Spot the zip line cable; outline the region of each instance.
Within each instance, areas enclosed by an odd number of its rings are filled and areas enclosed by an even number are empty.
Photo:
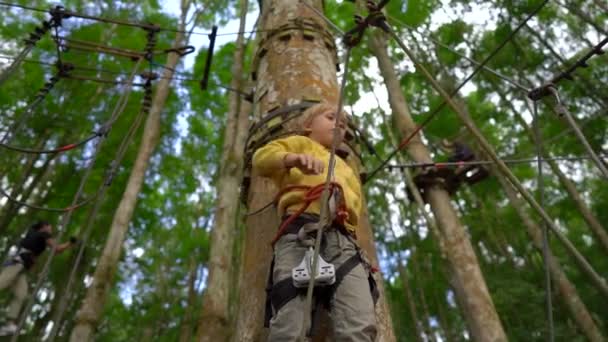
[[[545,287],[546,309],[548,336],[548,342],[554,342],[555,338],[554,333],[554,325],[551,282],[552,282],[549,264],[549,260],[551,252],[548,239],[548,228],[546,222],[543,222],[542,227],[542,252],[545,275]],[[540,120],[538,113],[538,104],[533,100],[533,125],[535,145],[537,146],[537,190],[538,202],[541,207],[544,207],[545,197],[543,168],[542,153],[541,141],[542,137],[541,133]]]
[[[390,170],[408,168],[428,168],[432,167],[439,168],[455,168],[467,166],[475,166],[494,165],[497,163],[491,160],[490,160],[484,160],[480,161],[467,161],[445,162],[417,163],[395,164],[386,165],[385,168]],[[544,158],[540,158],[540,162],[555,161],[575,161],[590,160],[590,157],[586,156],[579,157],[557,156],[558,157]],[[520,164],[525,164],[534,163],[539,161],[539,157],[535,157],[531,158],[511,159],[500,159],[503,163],[511,165]]]
[[[336,127],[334,131],[330,152],[327,171],[327,175],[319,203],[321,203],[321,207],[319,217],[319,225],[316,234],[312,265],[311,276],[308,285],[304,313],[308,320],[312,317],[308,314],[312,309],[312,304],[314,285],[319,259],[319,255],[321,247],[322,234],[324,229],[331,225],[329,209],[329,202],[331,194],[330,185],[333,180],[334,176],[336,161],[336,152],[340,143],[339,130],[338,126],[341,121],[343,104],[345,93],[345,89],[349,72],[349,64],[351,53],[351,48],[349,45],[345,51],[344,66],[344,71],[339,94],[337,111],[335,117]],[[302,341],[305,340],[306,330],[306,324],[302,326],[302,331],[300,336]],[[312,334],[312,318],[310,322]]]
[[[510,32],[506,39],[503,40],[474,70],[467,78],[456,87],[456,89],[449,94],[450,100],[455,95],[476,75],[480,72],[487,63],[491,60],[510,42],[526,23],[530,20],[547,4],[549,0],[544,0],[541,4],[521,22],[518,25],[515,29]],[[447,103],[446,99],[443,99],[440,105],[428,115],[420,125],[408,136],[403,139],[397,148],[391,152],[384,162],[383,162],[371,172],[365,181],[366,184],[375,177],[378,172],[398,153],[409,144],[412,139],[425,127],[429,124],[436,115],[444,108]],[[402,43],[395,33],[394,38],[400,43]]]

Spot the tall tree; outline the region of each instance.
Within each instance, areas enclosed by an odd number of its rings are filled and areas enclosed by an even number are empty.
[[[161,114],[165,103],[170,91],[171,80],[180,58],[178,54],[173,52],[168,54],[162,79],[158,83],[149,114],[146,120],[141,145],[122,198],[115,213],[107,240],[97,265],[91,285],[87,288],[87,293],[75,318],[76,323],[70,335],[70,341],[74,342],[91,341],[96,328],[101,318],[106,300],[109,292],[112,287],[114,275],[119,261],[126,233],[135,208],[140,190],[145,178],[145,174],[152,155],[158,143],[161,125]],[[181,0],[181,15],[173,47],[176,48],[184,45],[186,38],[185,31],[187,14],[190,7],[191,1],[187,0]]]
[[[336,78],[336,48],[332,36],[323,20],[302,1],[268,0],[262,2],[262,13],[258,28],[263,32],[255,56],[252,72],[256,85],[254,97],[254,116],[258,121],[274,108],[299,103],[303,100],[324,100],[337,103],[338,95],[338,86]],[[269,210],[248,217],[243,258],[241,267],[240,294],[236,333],[235,338],[241,341],[259,341],[263,339],[262,321],[264,306],[264,290],[272,253],[269,244],[278,224],[276,213]],[[250,211],[258,209],[265,204],[271,202],[277,190],[271,181],[253,174],[251,178],[247,203]],[[391,341],[395,339],[389,314],[383,295],[377,306],[377,314],[380,336],[378,341]],[[357,233],[359,242],[372,258],[372,262],[377,263],[376,252],[366,210],[364,210]],[[288,132],[298,129],[299,122],[296,120],[276,127]],[[306,2],[322,13],[323,9],[323,0],[315,0]],[[358,168],[359,161],[350,157],[351,165]],[[267,129],[264,124],[259,130]],[[259,134],[265,132],[259,131],[251,134]]]
[[[447,190],[439,186],[431,186],[426,189],[426,195],[443,236],[444,247],[452,278],[452,285],[458,297],[462,312],[465,317],[471,333],[476,340],[483,341],[506,341],[507,339],[481,271],[477,258],[465,231],[451,202]],[[389,102],[392,108],[394,121],[404,137],[408,136],[416,130],[416,126],[409,112],[409,108],[401,90],[394,66],[387,52],[387,41],[386,36],[376,32],[370,40],[371,51],[377,58],[380,70],[389,94]],[[420,163],[432,162],[431,154],[422,142],[418,135],[409,145],[407,150],[413,160]]]
[[[202,313],[197,332],[196,341],[225,341],[228,337],[230,332],[229,301],[232,273],[232,254],[237,222],[237,210],[240,202],[239,193],[243,172],[245,142],[247,135],[246,129],[249,113],[244,111],[246,106],[240,96],[244,82],[242,78],[245,53],[245,45],[244,34],[248,9],[248,0],[239,0],[240,17],[239,34],[236,41],[236,47],[233,60],[231,88],[236,90],[229,93],[229,108],[226,119],[222,152],[219,170],[219,178],[217,182],[217,195],[211,239],[211,243],[208,267],[209,277],[202,301]]]

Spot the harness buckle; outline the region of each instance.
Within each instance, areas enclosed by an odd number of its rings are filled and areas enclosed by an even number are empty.
[[[294,287],[299,288],[308,288],[311,278],[314,250],[312,245],[306,252],[302,261],[300,264],[292,269],[292,278]],[[314,281],[314,286],[328,286],[334,284],[336,280],[335,266],[333,264],[326,262],[319,254],[318,258],[318,262],[316,274]]]

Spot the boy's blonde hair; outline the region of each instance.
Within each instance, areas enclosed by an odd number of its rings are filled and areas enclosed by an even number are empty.
[[[303,123],[303,127],[309,126],[316,117],[325,113],[329,111],[335,112],[338,106],[336,103],[322,102],[309,107],[303,114],[304,119]],[[342,117],[346,122],[348,119],[348,114],[344,111],[342,111]]]

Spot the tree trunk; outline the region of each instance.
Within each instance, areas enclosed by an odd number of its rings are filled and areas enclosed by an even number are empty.
[[[338,97],[338,86],[336,78],[336,50],[332,36],[323,20],[319,16],[298,0],[268,0],[263,2],[263,12],[261,16],[259,28],[263,30],[253,66],[253,79],[257,82],[254,106],[254,115],[258,120],[275,107],[290,105],[305,100],[317,100],[336,101]],[[262,328],[266,279],[270,265],[272,250],[269,245],[278,225],[278,219],[274,210],[267,210],[255,215],[249,216],[247,222],[241,278],[240,300],[235,341],[263,341],[266,333]],[[248,209],[253,211],[272,201],[277,190],[271,180],[253,174],[248,195]],[[395,340],[382,282],[380,282],[381,299],[376,308],[379,331],[378,341],[391,341]],[[364,204],[358,231],[358,241],[372,259],[372,263],[378,263],[364,200]],[[282,129],[295,129],[299,123],[296,119],[288,125],[281,125]],[[322,10],[322,0],[308,1],[316,9]],[[359,160],[354,160],[355,165],[359,166]]]
[[[215,342],[226,341],[230,331],[229,306],[230,285],[234,242],[236,226],[236,215],[239,204],[239,192],[243,174],[244,156],[244,146],[246,138],[246,131],[238,132],[239,126],[243,127],[237,120],[245,121],[245,128],[248,121],[247,115],[240,115],[242,101],[238,93],[232,91],[229,96],[229,111],[227,115],[222,155],[222,159],[220,163],[215,216],[215,222],[211,235],[208,267],[209,271],[209,277],[202,301],[202,313],[198,328],[196,340],[202,342]],[[248,5],[248,0],[240,0],[240,19],[239,34],[237,38],[232,71],[233,76],[230,87],[241,91],[243,82],[242,77],[245,50],[244,35]]]
[[[450,201],[450,197],[446,190],[439,187],[434,186],[427,189],[428,200],[443,234],[447,257],[454,289],[461,305],[461,309],[473,338],[478,341],[506,341],[507,339],[483,277],[477,258],[464,229]],[[377,58],[380,70],[389,93],[389,100],[396,123],[404,136],[408,136],[417,128],[411,117],[392,63],[388,55],[385,36],[374,33],[370,40],[371,51]],[[430,153],[417,136],[409,145],[408,152],[416,162],[431,162]]]
[[[160,115],[169,93],[173,71],[179,60],[179,55],[171,52],[167,57],[163,75],[158,84],[151,108],[146,121],[140,147],[122,198],[115,213],[107,240],[93,276],[93,280],[75,318],[76,323],[70,337],[70,342],[84,342],[91,341],[95,330],[100,320],[105,302],[113,283],[113,277],[117,267],[127,229],[135,208],[137,198],[145,177],[145,173],[152,155],[158,143],[160,134]],[[185,37],[184,33],[186,17],[190,2],[186,0],[182,0],[182,12],[179,24],[179,31],[176,36],[173,46],[178,47],[184,44]]]
[[[580,298],[576,289],[564,272],[553,254],[549,251],[548,260],[548,265],[551,277],[555,284],[565,305],[579,328],[590,341],[606,341],[595,324],[590,313]],[[523,222],[534,245],[539,251],[542,250],[542,230],[528,214],[521,199],[520,199],[510,183],[503,175],[492,168],[492,173],[497,179],[503,188],[511,204],[516,210]]]

